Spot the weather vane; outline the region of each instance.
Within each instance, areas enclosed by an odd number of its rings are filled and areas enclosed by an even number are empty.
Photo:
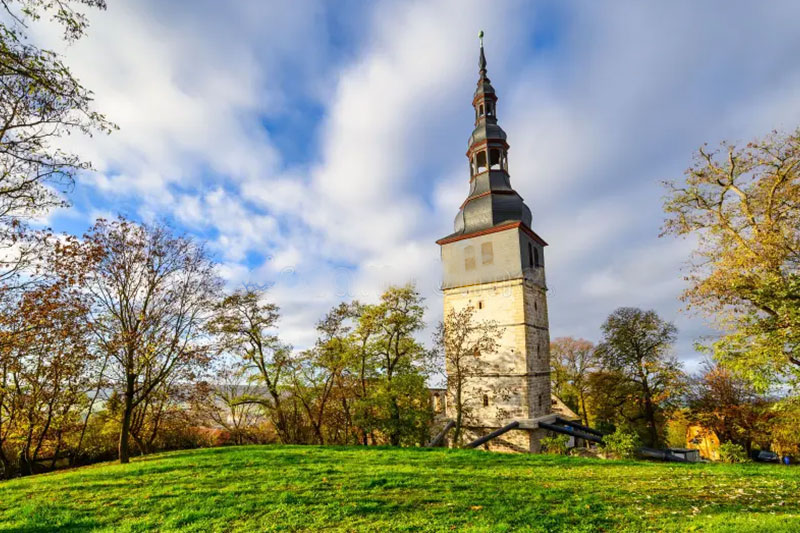
[[[484,31],[482,30],[480,30],[479,34],[480,46],[483,47],[483,43]]]

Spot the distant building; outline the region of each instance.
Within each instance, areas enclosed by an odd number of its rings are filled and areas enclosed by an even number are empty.
[[[496,103],[498,99],[487,75],[487,63],[481,42],[479,61],[479,77],[472,104],[475,110],[475,127],[469,139],[469,192],[455,219],[454,232],[439,240],[443,268],[444,312],[472,305],[477,320],[494,319],[504,330],[499,351],[492,354],[480,354],[482,368],[463,385],[471,415],[465,433],[467,439],[477,438],[518,419],[531,419],[552,413],[552,404],[550,388],[549,333],[546,293],[544,247],[548,244],[533,231],[531,211],[510,183],[506,134],[498,124]],[[542,429],[511,431],[489,442],[487,448],[510,451],[538,451]],[[444,402],[448,417],[454,418],[453,402]]]

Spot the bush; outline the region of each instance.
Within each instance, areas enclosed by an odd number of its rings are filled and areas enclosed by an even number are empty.
[[[625,459],[634,457],[635,451],[638,447],[640,443],[637,435],[622,428],[617,428],[614,433],[602,437],[604,442],[603,447],[607,454],[617,458]]]
[[[544,437],[540,441],[542,452],[548,454],[563,455],[567,455],[567,444],[569,440],[569,436],[561,434],[559,435]]]
[[[719,454],[721,462],[730,463],[738,463],[745,462],[747,458],[744,448],[740,445],[730,442],[725,442],[719,446]]]

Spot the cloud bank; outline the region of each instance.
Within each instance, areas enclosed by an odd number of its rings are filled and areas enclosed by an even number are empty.
[[[747,139],[800,124],[800,35],[794,24],[800,14],[797,2],[700,4],[501,2],[488,5],[472,1],[330,2],[306,0],[287,3],[247,1],[224,4],[208,1],[120,1],[91,16],[90,36],[63,51],[79,78],[96,92],[97,106],[122,128],[111,136],[91,139],[70,138],[70,146],[93,161],[99,171],[83,176],[71,198],[74,206],[51,217],[54,228],[80,233],[97,217],[120,212],[143,220],[162,219],[209,242],[230,285],[255,284],[270,286],[270,295],[282,308],[282,336],[300,348],[314,342],[314,322],[341,299],[374,300],[387,284],[415,281],[427,299],[429,323],[441,316],[440,265],[435,239],[451,232],[452,220],[468,189],[465,152],[472,121],[471,98],[477,76],[477,31],[485,29],[490,76],[499,94],[498,116],[509,136],[511,181],[532,208],[535,230],[551,244],[546,253],[552,337],[571,335],[597,340],[601,321],[619,305],[653,308],[680,327],[677,354],[691,366],[698,360],[691,343],[708,332],[700,318],[681,312],[682,269],[693,243],[659,238],[663,179],[678,179],[701,143]],[[42,27],[37,38],[53,43],[53,33]]]

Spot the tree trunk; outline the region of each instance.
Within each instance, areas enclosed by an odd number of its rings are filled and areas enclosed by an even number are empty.
[[[460,443],[462,428],[463,415],[462,392],[462,385],[460,381],[456,384],[456,396],[455,400],[456,414],[455,428],[453,436],[453,447],[460,447]],[[455,379],[460,379],[457,375]]]
[[[11,479],[11,466],[10,461],[3,451],[1,446],[0,448],[0,465],[2,465],[2,476],[0,476],[0,479]]]
[[[133,402],[134,377],[129,374],[127,382],[127,389],[124,396],[124,409],[118,449],[120,464],[126,464],[130,462],[130,453],[129,440],[132,416],[134,407]]]
[[[658,434],[656,425],[654,404],[653,406],[650,390],[645,379],[644,386],[645,414],[648,424],[650,442],[650,446],[657,447],[658,443]]]

